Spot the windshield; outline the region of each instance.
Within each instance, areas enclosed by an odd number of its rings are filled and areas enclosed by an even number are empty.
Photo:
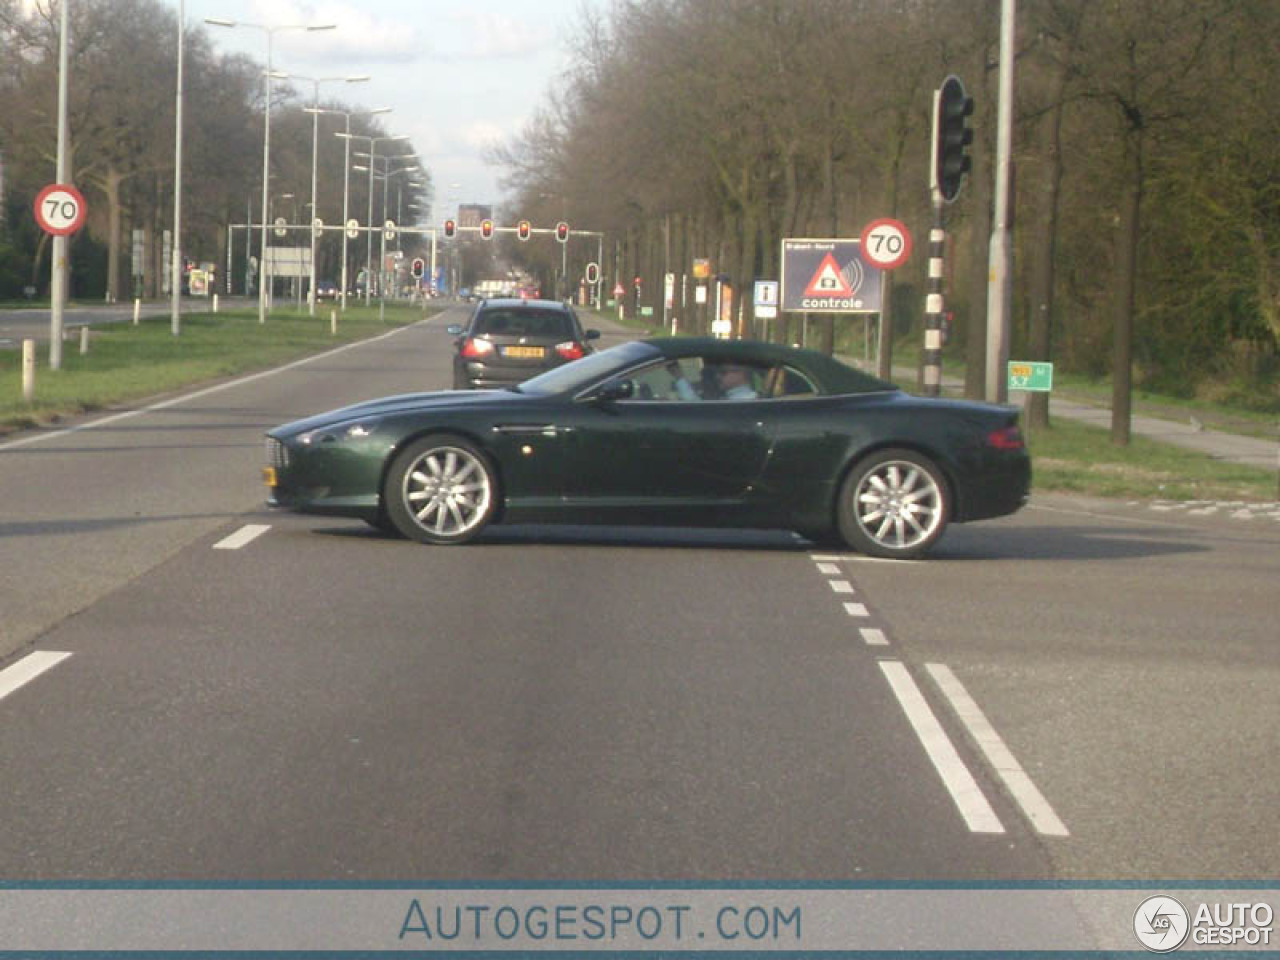
[[[575,391],[607,377],[616,371],[656,358],[660,352],[651,345],[635,341],[616,346],[553,369],[520,384],[518,390],[522,393],[538,395],[549,395]]]

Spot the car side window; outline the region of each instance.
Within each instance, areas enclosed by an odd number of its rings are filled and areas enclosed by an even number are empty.
[[[652,364],[630,374],[633,390],[628,402],[668,401],[672,402],[745,401],[767,396],[768,368],[716,358],[686,357]]]
[[[816,386],[809,377],[789,365],[782,365],[771,370],[766,379],[765,396],[781,399],[797,399],[817,396],[819,392]]]

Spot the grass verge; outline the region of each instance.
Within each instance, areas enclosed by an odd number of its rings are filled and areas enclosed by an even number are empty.
[[[202,383],[271,367],[344,343],[363,339],[424,318],[422,307],[387,306],[384,318],[376,307],[350,309],[338,319],[336,334],[332,332],[327,310],[323,317],[281,313],[270,315],[266,324],[259,324],[256,311],[223,311],[216,314],[183,314],[180,336],[172,335],[169,316],[149,318],[137,324],[102,324],[92,328],[88,353],[81,355],[77,339],[64,343],[62,369],[54,372],[47,367],[47,345],[41,345],[33,399],[29,404],[23,397],[21,350],[0,350],[0,433],[58,422],[65,417],[108,408]]]
[[[1230,463],[1134,434],[1126,448],[1112,445],[1108,430],[1058,417],[1050,429],[1028,431],[1028,445],[1033,458],[1033,484],[1035,491],[1061,491],[1108,497],[1181,500],[1272,501],[1278,499],[1276,471]]]

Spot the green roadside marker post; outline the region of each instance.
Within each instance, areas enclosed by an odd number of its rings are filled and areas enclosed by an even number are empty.
[[[1053,364],[1049,362],[1009,361],[1007,367],[1008,382],[1007,386],[1009,391],[1040,392],[1050,392],[1052,388]]]

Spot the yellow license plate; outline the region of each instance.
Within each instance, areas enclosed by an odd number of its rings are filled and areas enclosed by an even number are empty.
[[[263,467],[263,479],[265,484],[270,487],[274,487],[278,485],[276,468],[272,467]]]
[[[509,346],[504,348],[504,356],[520,358],[542,358],[544,355],[544,348],[533,346]]]

